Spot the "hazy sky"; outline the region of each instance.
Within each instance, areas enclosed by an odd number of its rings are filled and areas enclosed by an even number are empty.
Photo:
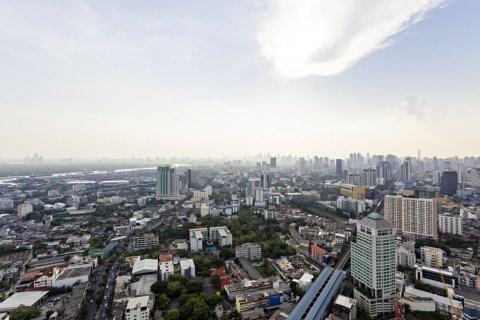
[[[343,156],[353,151],[415,155],[419,148],[424,155],[479,155],[480,131],[479,119],[480,49],[480,1],[407,0],[401,1],[369,0],[324,1],[320,0],[166,1],[82,1],[0,0],[0,158],[22,157],[37,152],[48,158],[72,157],[76,158],[148,156],[214,156],[266,153]]]

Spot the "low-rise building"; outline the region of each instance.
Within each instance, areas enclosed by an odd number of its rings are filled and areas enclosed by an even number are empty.
[[[215,244],[221,247],[222,246],[232,245],[232,235],[226,226],[222,226],[218,227],[203,228],[189,229],[189,235],[190,245],[191,251],[198,251],[203,250],[203,246],[204,242]]]
[[[152,311],[153,303],[149,296],[142,296],[138,297],[130,298],[126,307],[125,314],[125,320],[149,320],[150,314],[151,309]]]
[[[459,310],[463,310],[463,306],[462,302],[454,299],[452,299],[431,293],[416,289],[412,286],[405,287],[404,299],[408,299],[428,298],[433,300],[435,304],[436,311],[442,312],[450,314],[455,314],[455,309]],[[406,301],[408,304],[408,300]],[[427,307],[427,305],[424,306]]]
[[[193,278],[196,276],[195,273],[195,265],[193,259],[183,259],[179,261],[180,265],[180,271],[182,276],[185,276],[189,278]]]
[[[38,307],[47,297],[48,291],[30,291],[28,292],[19,292],[15,293],[2,302],[0,304],[0,312],[10,312],[15,309],[22,305],[29,307]]]
[[[31,203],[25,202],[27,203],[25,203],[18,205],[17,210],[17,214],[19,218],[23,218],[28,214],[32,212],[33,212],[33,207]]]
[[[92,268],[92,264],[82,264],[78,265],[72,265],[66,268],[61,272],[57,278],[52,281],[52,287],[71,287],[77,283],[84,283],[89,281],[90,276]]]
[[[310,248],[310,249],[311,258],[314,260],[322,263],[326,254],[328,254],[328,251],[322,248],[317,245],[312,245]]]
[[[262,249],[260,245],[255,243],[245,243],[243,244],[235,247],[235,254],[236,258],[244,257],[245,258],[250,261],[261,260],[262,256]]]
[[[416,280],[442,289],[446,286],[450,288],[455,288],[457,284],[456,278],[452,272],[445,270],[438,269],[425,266],[417,266],[416,273]]]
[[[442,249],[434,247],[423,246],[422,248],[421,246],[421,256],[422,264],[423,264],[428,267],[437,268],[442,268],[444,263],[444,258],[446,255],[444,251]]]
[[[410,268],[414,268],[415,262],[416,262],[415,249],[415,244],[412,240],[407,242],[401,243],[396,245],[396,251],[395,249],[396,257],[396,265]]]
[[[173,261],[161,261],[160,264],[159,269],[160,267],[160,276],[161,280],[166,281],[167,281],[170,276],[174,273],[174,268]]]
[[[133,238],[133,250],[136,251],[140,251],[149,250],[155,248],[157,248],[159,244],[159,238],[152,233],[146,233],[139,235],[135,235]]]

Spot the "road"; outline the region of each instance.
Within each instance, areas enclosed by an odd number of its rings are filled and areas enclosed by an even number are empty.
[[[108,311],[110,310],[111,312],[111,303],[113,296],[115,284],[116,274],[117,263],[115,263],[113,267],[110,270],[108,274],[107,284],[105,290],[104,295],[104,299],[103,299],[98,312],[97,315],[96,319],[101,320],[107,320],[108,316],[112,314],[113,313]]]
[[[87,305],[87,311],[84,319],[89,320],[94,320],[96,309],[96,305],[95,300],[97,296],[99,293],[100,285],[102,282],[102,277],[105,271],[106,266],[106,262],[100,262],[102,263],[100,267],[96,271],[95,277],[92,282],[90,288],[93,288],[93,293],[88,297],[90,300]]]

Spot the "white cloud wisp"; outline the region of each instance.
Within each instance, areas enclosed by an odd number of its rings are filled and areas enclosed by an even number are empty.
[[[396,1],[374,0],[343,0],[339,1],[323,0],[269,0],[268,9],[260,24],[260,29],[257,35],[262,54],[271,61],[283,77],[299,77],[309,75],[329,76],[341,73],[369,54],[390,45],[391,37],[422,20],[427,12],[444,4],[447,0],[406,0]]]

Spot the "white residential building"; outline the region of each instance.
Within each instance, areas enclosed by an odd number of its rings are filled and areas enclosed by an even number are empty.
[[[395,247],[395,231],[391,224],[384,219],[379,213],[374,212],[369,215],[357,223],[357,238],[351,245],[351,273],[355,287],[354,292],[354,297],[358,302],[359,307],[364,310],[372,317],[395,311],[396,294],[395,279],[396,268]]]
[[[223,246],[232,245],[232,235],[226,226],[222,226],[218,227],[203,228],[189,229],[190,250],[195,252],[198,251],[203,250],[203,242],[205,241],[210,242],[219,246]]]
[[[162,281],[167,281],[170,276],[174,273],[174,268],[173,261],[163,261],[161,262],[160,263],[160,276]]]
[[[153,306],[153,302],[151,300],[149,296],[141,296],[139,297],[129,298],[128,303],[126,307],[125,314],[125,320],[149,320],[151,310]]]
[[[405,267],[414,268],[415,262],[416,262],[415,249],[415,243],[412,241],[408,241],[410,242],[405,242],[397,245],[396,250],[396,264]]]
[[[236,258],[244,257],[245,258],[250,261],[259,260],[262,258],[262,249],[260,245],[255,243],[246,243],[235,247],[235,254]]]
[[[89,281],[90,275],[92,268],[92,264],[81,264],[77,265],[72,265],[63,270],[58,276],[57,278],[52,281],[52,287],[70,287],[77,283],[84,283]]]
[[[28,203],[25,203],[18,205],[17,210],[17,214],[19,218],[23,218],[24,217],[28,214],[32,212],[33,212],[33,208],[32,204],[27,202]]]
[[[435,199],[417,198],[410,198],[394,195],[388,195],[385,197],[384,208],[385,219],[390,222],[395,229],[404,237],[413,240],[418,239],[429,238],[438,239],[438,226],[437,203]]]
[[[421,256],[422,264],[423,264],[429,267],[436,268],[442,268],[444,263],[445,252],[442,249],[433,247],[423,246],[421,248]]]
[[[438,216],[438,221],[439,231],[443,233],[447,233],[452,234],[461,235],[463,234],[462,229],[462,218],[458,216],[452,215],[442,214]]]
[[[212,241],[217,242],[219,246],[223,246],[232,245],[232,235],[228,228],[225,226],[222,226],[218,227],[210,227],[209,230],[209,240]]]
[[[196,276],[195,273],[195,265],[193,259],[183,259],[181,260],[180,261],[180,271],[182,276],[185,276],[189,278],[193,278]]]

